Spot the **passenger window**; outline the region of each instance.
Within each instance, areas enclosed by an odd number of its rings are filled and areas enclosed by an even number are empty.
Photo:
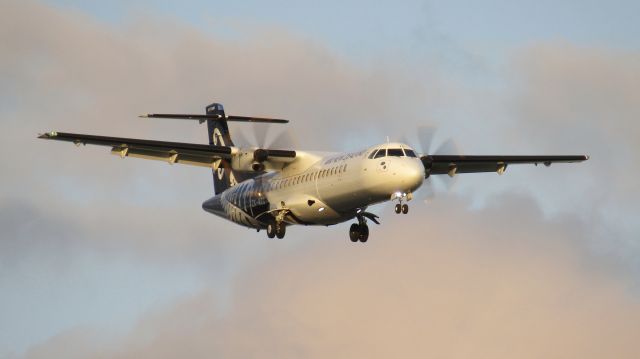
[[[392,149],[388,149],[387,154],[389,156],[399,157],[403,157],[404,155],[402,149],[398,148],[394,148]]]
[[[381,149],[375,154],[374,158],[378,158],[385,157],[386,155],[386,149]]]

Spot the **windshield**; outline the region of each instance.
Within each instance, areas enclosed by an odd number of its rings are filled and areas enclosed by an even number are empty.
[[[406,149],[404,150],[407,157],[415,157],[413,158],[417,157],[414,151],[410,149]]]
[[[381,149],[375,154],[374,158],[376,158],[385,157],[386,155],[386,149]]]
[[[391,148],[393,149],[388,149],[388,153],[387,151],[388,156],[403,157],[404,155],[402,149],[398,148]]]
[[[372,150],[368,157],[370,159],[374,159],[388,156],[399,157],[410,157],[415,158],[417,156],[413,150],[404,148],[390,148],[388,149],[382,148],[380,149],[376,149]]]

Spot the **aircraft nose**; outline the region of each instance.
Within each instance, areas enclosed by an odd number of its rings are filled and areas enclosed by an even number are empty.
[[[408,188],[406,189],[412,191],[416,189],[422,185],[425,176],[424,167],[421,162],[417,161],[407,161],[403,173],[403,184]]]

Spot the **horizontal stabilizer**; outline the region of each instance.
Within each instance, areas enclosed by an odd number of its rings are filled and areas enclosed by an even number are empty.
[[[267,123],[288,123],[288,120],[280,119],[256,117],[238,116],[232,115],[228,116],[224,116],[220,114],[208,114],[204,115],[200,114],[143,114],[138,117],[145,118],[155,118],[174,119],[197,120],[201,123],[207,120],[216,120],[223,119],[227,121],[242,122]]]

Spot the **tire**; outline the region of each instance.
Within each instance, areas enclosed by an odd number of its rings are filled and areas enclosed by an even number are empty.
[[[275,227],[276,227],[275,223],[269,223],[267,226],[267,234],[268,238],[274,238],[276,235],[276,231]]]
[[[403,204],[401,209],[403,214],[407,214],[409,210],[409,208],[407,204]]]
[[[286,225],[282,223],[280,224],[276,224],[276,233],[275,233],[277,238],[280,239],[284,238],[286,231]]]
[[[369,229],[367,225],[366,224],[364,225],[359,225],[359,238],[358,236],[359,241],[363,243],[367,242],[369,235]]]
[[[395,207],[395,211],[397,214],[401,213],[402,207],[400,204],[396,204]]]
[[[359,231],[359,225],[355,223],[353,223],[350,228],[349,233],[350,240],[353,242],[357,242],[359,239],[360,232]]]

